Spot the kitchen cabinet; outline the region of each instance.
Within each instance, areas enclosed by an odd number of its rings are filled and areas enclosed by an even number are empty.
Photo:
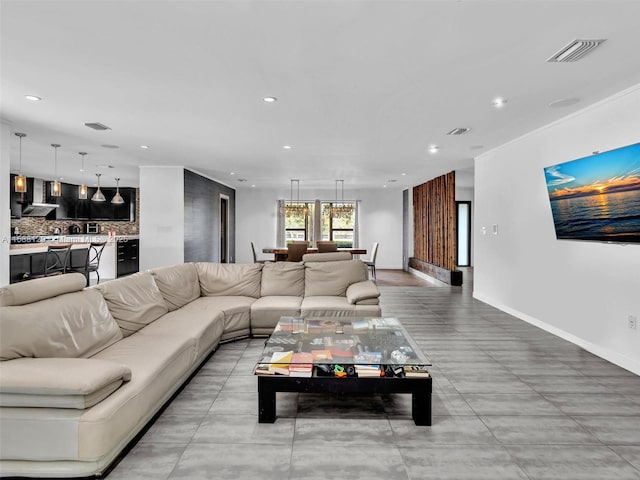
[[[98,187],[87,187],[87,199],[78,199],[78,185],[73,184],[61,183],[61,195],[57,197],[51,196],[51,182],[45,182],[45,202],[60,205],[55,211],[55,220],[100,220],[105,221],[114,220],[135,221],[135,206],[136,192],[134,188],[120,188],[120,192],[125,202],[124,204],[113,204],[109,202],[116,192],[116,188],[100,188],[107,200],[103,202],[95,202],[90,199],[96,191]]]
[[[38,252],[34,253],[14,254],[10,255],[10,283],[14,283],[26,280],[35,275],[41,275],[45,272],[46,252]],[[79,268],[85,265],[88,249],[80,247],[81,248],[72,248],[70,255],[69,264],[71,268]]]
[[[126,241],[118,241],[116,248],[116,273],[118,277],[138,272],[139,268],[139,243],[138,239],[130,239]]]

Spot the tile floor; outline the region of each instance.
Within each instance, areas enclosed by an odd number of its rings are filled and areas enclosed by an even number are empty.
[[[640,478],[640,378],[550,334],[473,299],[470,287],[381,286],[383,315],[399,317],[434,365],[433,427],[416,427],[411,420],[409,395],[336,398],[320,395],[278,394],[276,424],[257,424],[256,380],[251,371],[265,339],[248,339],[222,345],[131,451],[108,476],[109,480],[159,479],[324,479],[437,479],[619,480]]]

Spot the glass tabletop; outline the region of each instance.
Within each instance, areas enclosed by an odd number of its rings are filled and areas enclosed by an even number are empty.
[[[429,375],[426,367],[432,364],[421,351],[397,318],[391,317],[360,318],[332,317],[311,318],[297,317],[282,317],[276,326],[270,338],[266,340],[264,350],[255,370],[255,374],[281,374],[293,376],[331,375],[340,376],[392,376]]]

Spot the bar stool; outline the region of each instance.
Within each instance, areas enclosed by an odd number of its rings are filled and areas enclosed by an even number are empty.
[[[106,242],[91,242],[87,251],[85,263],[82,267],[74,268],[69,268],[68,271],[72,271],[82,273],[86,276],[86,285],[90,286],[90,275],[93,271],[97,276],[97,283],[98,285],[100,280],[99,269],[100,259],[103,251],[106,245]]]

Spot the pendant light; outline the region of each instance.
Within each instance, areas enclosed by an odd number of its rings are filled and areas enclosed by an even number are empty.
[[[115,178],[115,179],[117,183],[117,190],[114,196],[111,201],[112,204],[124,204],[125,202],[123,198],[119,192],[119,182],[120,178]]]
[[[98,179],[98,188],[97,190],[92,197],[91,200],[97,202],[104,202],[107,200],[106,199],[100,188],[100,178],[101,174],[100,173],[96,173],[96,175]]]
[[[51,196],[55,197],[59,197],[61,194],[61,185],[58,180],[57,169],[57,149],[62,145],[58,144],[51,144],[52,147],[54,147],[54,179],[51,183]]]
[[[20,193],[26,193],[27,189],[26,177],[21,173],[22,157],[22,151],[21,147],[22,143],[22,138],[26,136],[26,133],[15,132],[15,135],[19,137],[20,148],[19,151],[19,167],[18,174],[15,178],[14,183],[15,192]]]
[[[87,186],[85,185],[84,178],[84,163],[85,157],[87,154],[87,152],[78,152],[80,153],[78,154],[82,156],[82,166],[81,170],[82,174],[82,183],[78,188],[78,199],[85,200],[86,200],[88,195],[87,190]]]
[[[297,216],[305,216],[309,214],[309,208],[306,203],[303,205],[300,204],[299,195],[299,179],[290,179],[290,198],[289,202],[285,202],[285,205],[281,208],[280,213],[286,217]],[[294,182],[297,183],[297,200],[293,201],[293,186]]]
[[[336,196],[336,201],[330,208],[330,212],[333,218],[346,218],[351,217],[354,209],[353,204],[347,203],[344,202],[344,180],[335,180]],[[338,186],[339,182],[341,185],[341,198],[338,197]]]

